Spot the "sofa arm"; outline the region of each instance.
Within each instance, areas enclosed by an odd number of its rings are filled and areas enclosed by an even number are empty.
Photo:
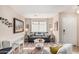
[[[58,50],[57,54],[72,54],[72,44],[65,44]]]

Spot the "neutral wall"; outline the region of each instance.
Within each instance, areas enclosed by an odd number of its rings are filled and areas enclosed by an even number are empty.
[[[56,14],[53,18],[53,34],[54,34],[56,39],[56,43],[59,43],[59,14]],[[58,30],[55,29],[55,23],[58,22]]]
[[[79,46],[79,14],[77,14],[77,46]]]
[[[8,40],[12,42],[13,41],[14,41],[18,38],[22,36],[24,36],[24,32],[14,34],[13,31],[13,27],[8,28],[6,25],[1,23],[1,20],[0,23],[0,40]],[[0,6],[0,17],[2,17],[6,19],[8,19],[9,22],[13,23],[13,18],[15,17],[19,19],[24,21],[24,17],[20,15],[11,8],[8,6]]]

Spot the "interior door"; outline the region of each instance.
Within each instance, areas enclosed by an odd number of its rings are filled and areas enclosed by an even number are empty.
[[[75,45],[77,44],[77,32],[76,34],[77,30],[76,31],[77,28],[77,23],[76,22],[77,20],[75,15],[68,14],[70,15],[67,14],[63,16],[62,19],[62,41],[63,43],[67,43]]]

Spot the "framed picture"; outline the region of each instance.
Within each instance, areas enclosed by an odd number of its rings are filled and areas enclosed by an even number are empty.
[[[16,33],[23,32],[24,30],[24,22],[23,21],[16,18],[13,18],[13,32]]]

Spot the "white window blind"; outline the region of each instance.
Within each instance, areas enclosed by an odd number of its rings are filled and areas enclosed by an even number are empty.
[[[34,21],[32,22],[31,23],[31,32],[47,32],[47,25],[46,21],[42,22],[39,22],[35,21],[37,22]]]

